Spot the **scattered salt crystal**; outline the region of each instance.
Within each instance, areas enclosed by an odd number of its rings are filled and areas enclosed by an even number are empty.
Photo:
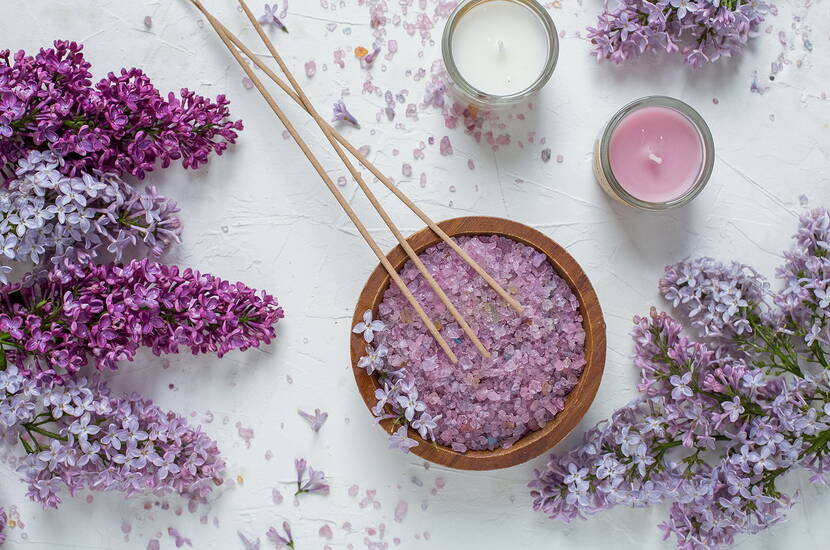
[[[551,150],[550,148],[546,148],[541,151],[541,158],[543,162],[547,162],[550,160],[551,156]]]
[[[333,537],[333,535],[331,527],[327,524],[320,527],[319,531],[319,535],[323,538],[327,540],[331,540]]]
[[[351,497],[356,497],[359,492],[359,486],[357,485],[352,485],[348,490],[348,495]]]
[[[558,154],[556,157],[556,162],[561,164],[562,163],[564,162],[564,157],[562,154]]]
[[[316,61],[312,60],[305,63],[305,71],[306,75],[308,78],[312,78],[316,73],[317,68],[316,65]]]
[[[408,512],[408,504],[405,500],[400,500],[397,504],[394,511],[394,520],[400,524],[406,517]]]
[[[242,84],[245,89],[251,89],[255,86],[253,82],[248,76],[242,78]]]
[[[402,172],[403,176],[407,177],[411,177],[413,172],[412,170],[412,166],[408,163],[404,163],[402,166]]]
[[[453,154],[453,148],[451,144],[450,140],[448,136],[442,136],[440,143],[440,152],[442,156],[448,156]]]
[[[144,17],[143,22],[145,28],[149,29],[152,27],[153,23],[152,17],[148,15]]]

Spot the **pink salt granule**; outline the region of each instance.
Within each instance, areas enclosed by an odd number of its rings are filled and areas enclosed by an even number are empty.
[[[563,409],[565,398],[577,383],[585,364],[585,335],[578,300],[569,286],[556,272],[545,255],[531,247],[501,236],[482,235],[455,239],[461,247],[525,307],[522,315],[516,312],[444,242],[427,249],[419,256],[491,354],[487,360],[482,357],[412,263],[407,261],[400,275],[459,358],[454,366],[431,336],[395,284],[388,288],[378,309],[378,317],[386,324],[386,330],[380,334],[384,345],[388,347],[387,370],[407,369],[406,379],[413,383],[428,412],[434,417],[441,415],[434,430],[436,441],[459,452],[507,448],[528,432],[540,429]]]

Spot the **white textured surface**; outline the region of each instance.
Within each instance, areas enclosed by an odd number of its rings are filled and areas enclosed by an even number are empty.
[[[26,528],[12,531],[9,548],[144,548],[156,532],[163,532],[161,548],[175,547],[166,529],[173,525],[198,548],[241,549],[236,529],[261,537],[268,526],[290,520],[301,550],[324,547],[318,528],[331,521],[334,548],[365,548],[363,528],[386,523],[385,542],[400,536],[402,548],[538,548],[625,549],[668,548],[656,527],[666,510],[616,510],[568,527],[532,512],[525,484],[545,458],[506,471],[467,473],[423,468],[422,461],[391,452],[355,390],[348,359],[349,318],[359,291],[376,261],[293,143],[282,138],[282,129],[255,92],[241,87],[241,71],[188,2],[30,0],[4,3],[0,47],[32,51],[58,37],[83,41],[97,77],[125,65],[143,67],[163,91],[188,86],[208,96],[226,92],[247,128],[234,150],[196,173],[173,168],[148,179],[182,204],[185,241],[168,259],[276,293],[287,311],[274,346],[224,358],[173,357],[165,371],[161,359],[147,356],[110,377],[117,388],[141,390],[164,406],[182,413],[213,411],[217,419],[204,427],[220,443],[232,475],[244,476],[244,485],[218,491],[205,526],[196,515],[157,508],[145,512],[143,499],[98,494],[90,505],[81,497],[66,500],[59,511],[44,512],[27,501],[13,471],[0,463],[0,504],[18,504]],[[598,398],[581,425],[560,447],[574,445],[581,431],[633,397],[635,374],[628,358],[630,318],[658,301],[654,286],[665,264],[685,256],[703,254],[743,260],[771,276],[795,226],[800,193],[815,203],[830,204],[830,106],[826,100],[830,79],[830,21],[825,0],[784,2],[744,58],[693,72],[672,58],[617,67],[593,62],[582,33],[595,19],[599,1],[564,0],[550,11],[565,35],[558,70],[527,120],[512,129],[514,144],[495,153],[457,130],[447,130],[438,111],[422,108],[417,124],[398,114],[401,130],[388,122],[375,123],[375,113],[385,106],[382,98],[360,94],[365,74],[350,53],[356,45],[371,45],[368,9],[357,0],[343,0],[334,11],[313,0],[292,0],[286,22],[292,34],[273,35],[299,76],[305,61],[316,59],[318,70],[305,89],[323,111],[348,87],[348,103],[365,128],[344,131],[358,145],[370,145],[372,159],[389,174],[400,179],[402,161],[412,163],[415,176],[399,180],[402,188],[437,220],[471,213],[504,216],[535,226],[568,248],[588,272],[602,301],[608,325],[608,363]],[[709,188],[689,208],[660,215],[633,212],[609,201],[592,179],[590,150],[597,131],[614,110],[632,98],[657,93],[677,96],[697,107],[711,125],[719,156]],[[785,524],[739,543],[738,548],[826,547],[830,534],[826,513],[830,497],[793,475],[804,494]],[[404,78],[404,71],[426,67],[439,56],[438,45],[391,27],[400,51],[391,63],[380,58],[372,72],[374,83],[386,90],[411,89],[410,101],[421,102],[424,83]],[[334,487],[330,497],[305,496],[299,506],[271,503],[272,486],[289,495],[295,457],[303,456],[327,473]],[[335,177],[346,174],[306,118],[294,107],[288,108]],[[208,1],[229,27],[253,45],[255,36],[231,1]],[[350,182],[344,190],[385,248],[394,242]],[[297,408],[328,410],[330,419],[316,437],[296,414]],[[539,144],[514,145],[530,129],[547,138],[554,160],[541,162]],[[383,193],[402,230],[419,230],[418,220]],[[430,134],[437,138],[424,161],[412,161],[412,150]],[[789,63],[772,83],[767,78],[770,65],[783,52]],[[359,508],[366,489],[376,489],[381,509]],[[238,436],[236,422],[257,431],[250,449]],[[441,157],[436,141],[449,134],[456,153]],[[410,509],[404,521],[395,523],[393,510],[401,498]],[[332,50],[346,49],[346,70],[333,66]],[[771,86],[764,95],[749,92],[754,70],[761,84]],[[123,520],[133,527],[127,543],[120,527]],[[431,495],[437,477],[446,479],[446,487]],[[141,20],[151,13],[153,28],[146,32]],[[347,496],[350,485],[360,485],[360,497]],[[421,172],[429,173],[425,189],[417,183]],[[350,534],[339,528],[345,520],[355,527]],[[778,30],[786,31],[786,44],[779,43]],[[345,22],[329,33],[326,23]],[[422,10],[415,5],[407,21]]]

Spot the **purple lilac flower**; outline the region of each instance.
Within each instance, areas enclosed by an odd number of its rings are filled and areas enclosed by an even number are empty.
[[[277,4],[270,5],[266,3],[264,6],[264,14],[259,18],[258,22],[263,25],[272,25],[286,33],[288,33],[288,29],[283,23],[277,15],[278,8]]]
[[[354,334],[363,334],[364,339],[367,343],[371,343],[374,339],[374,333],[383,331],[385,328],[385,324],[379,320],[373,320],[373,315],[371,310],[365,310],[362,321],[356,324],[352,331]]]
[[[6,535],[5,531],[7,524],[7,516],[5,511],[3,507],[0,507],[0,546],[6,541]]]
[[[290,524],[285,520],[282,525],[284,536],[279,534],[276,528],[270,527],[266,534],[266,538],[270,541],[273,542],[278,550],[285,548],[294,548],[294,541],[291,532]]]
[[[366,350],[367,355],[360,358],[358,362],[358,366],[365,369],[368,375],[370,375],[377,371],[383,370],[385,363],[385,359],[388,354],[388,349],[385,345],[381,344],[374,348],[367,345]]]
[[[64,378],[91,362],[101,369],[116,369],[119,361],[133,359],[140,346],[148,347],[154,354],[177,353],[182,346],[190,348],[193,354],[216,352],[220,357],[234,349],[244,350],[269,342],[275,335],[274,324],[284,316],[274,297],[237,283],[232,283],[197,271],[159,264],[145,259],[127,264],[79,265],[67,262],[52,269],[43,280],[30,276],[21,284],[0,286],[0,366],[11,363],[29,376]]]
[[[309,466],[304,459],[295,459],[295,466],[297,473],[297,488],[296,495],[307,493],[317,493],[323,495],[328,495],[330,490],[329,486],[325,481],[325,475],[323,471],[315,470]],[[306,478],[306,471],[309,476]]]
[[[765,281],[752,270],[738,264],[724,265],[705,258],[669,266],[659,288],[680,315],[708,339],[706,344],[682,336],[682,324],[653,308],[649,316],[634,318],[635,364],[641,374],[640,397],[585,434],[583,444],[566,454],[554,455],[531,483],[535,509],[567,522],[618,505],[645,506],[662,501],[670,502],[669,518],[660,526],[667,536],[674,536],[679,548],[691,550],[716,549],[729,547],[740,534],[758,532],[782,520],[796,498],[780,489],[779,480],[786,474],[801,467],[811,473],[811,482],[824,484],[830,468],[830,367],[827,340],[809,338],[818,323],[820,333],[824,329],[828,306],[821,292],[830,273],[826,259],[830,220],[825,209],[816,209],[802,216],[794,247],[785,254],[785,263],[778,273],[785,283],[785,289],[771,297]]]
[[[29,487],[28,496],[45,507],[58,507],[64,486],[72,494],[82,489],[154,494],[175,493],[202,501],[223,480],[224,466],[215,443],[204,433],[189,426],[181,416],[161,410],[150,401],[136,394],[115,398],[101,379],[87,380],[81,377],[68,380],[62,385],[45,379],[37,380],[26,376],[12,364],[0,372],[0,442],[9,445],[20,445],[25,453],[18,469]]]
[[[333,115],[332,122],[343,121],[347,122],[355,126],[356,128],[360,128],[359,122],[357,120],[348,110],[342,100],[338,100],[333,107]]]
[[[695,2],[688,0],[661,0],[655,3],[648,0],[623,0],[615,3],[606,2],[604,11],[599,16],[596,27],[588,28],[588,36],[594,45],[593,54],[599,59],[607,59],[617,63],[638,57],[647,52],[681,53],[687,64],[697,68],[709,61],[713,62],[723,57],[732,57],[740,55],[765,18],[769,7],[762,1],[746,3],[733,0],[702,0]]]
[[[311,428],[315,433],[319,431],[328,418],[328,413],[323,412],[317,407],[313,415],[304,411],[300,410],[298,412],[299,415],[308,422]]]
[[[93,86],[90,63],[83,57],[81,45],[67,41],[54,41],[54,48],[44,48],[32,57],[20,51],[12,55],[9,50],[0,51],[0,142],[0,172],[27,155],[29,151],[49,149],[66,160],[58,169],[70,176],[99,172],[120,175],[128,173],[141,179],[159,164],[166,168],[172,161],[181,160],[184,168],[195,168],[207,162],[209,153],[221,154],[236,138],[243,123],[229,120],[228,101],[222,94],[212,101],[183,88],[178,96],[172,93],[164,97],[140,69],[122,69],[119,74],[111,73]]]
[[[105,248],[119,260],[127,246],[142,243],[150,254],[159,258],[173,243],[180,242],[181,226],[176,203],[158,194],[153,186],[140,192],[113,175],[83,173],[77,177],[66,176],[59,171],[65,160],[49,152],[33,151],[20,161],[15,176],[0,193],[0,241],[3,255],[10,261],[30,261],[37,265],[59,264],[66,259],[85,262],[96,257]],[[0,270],[0,280],[5,281],[4,270]]]
[[[389,439],[390,449],[399,450],[405,453],[409,453],[409,449],[418,445],[418,442],[408,437],[408,427],[404,425],[398,428],[397,431],[392,434]]]

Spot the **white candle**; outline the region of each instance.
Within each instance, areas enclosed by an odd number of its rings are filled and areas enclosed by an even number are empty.
[[[508,0],[490,0],[474,6],[460,16],[454,26],[450,47],[453,59],[458,72],[469,85],[480,91],[493,96],[510,96],[527,90],[536,83],[545,70],[551,53],[551,47],[549,33],[539,15],[520,2]]]

